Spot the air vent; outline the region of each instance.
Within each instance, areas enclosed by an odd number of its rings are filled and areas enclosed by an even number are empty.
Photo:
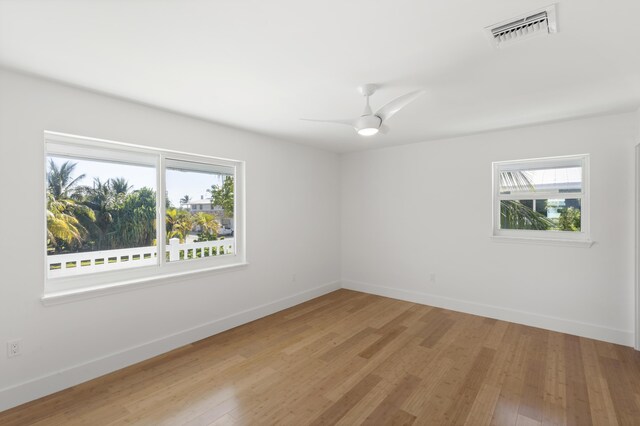
[[[545,8],[531,12],[509,20],[501,22],[486,28],[492,42],[497,47],[502,47],[523,40],[539,36],[549,35],[553,33],[557,32],[556,13],[556,5],[554,4]]]

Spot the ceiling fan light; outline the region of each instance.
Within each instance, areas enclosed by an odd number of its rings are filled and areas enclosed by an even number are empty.
[[[364,136],[372,136],[378,133],[380,125],[382,124],[382,120],[378,116],[372,115],[364,115],[358,118],[354,124],[354,127],[359,135]]]
[[[379,129],[374,127],[371,127],[367,128],[362,128],[357,131],[359,135],[364,136],[372,136],[378,133],[379,131]]]

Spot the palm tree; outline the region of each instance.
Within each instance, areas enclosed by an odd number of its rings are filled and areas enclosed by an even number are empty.
[[[192,215],[188,212],[184,210],[170,209],[166,209],[166,228],[167,240],[174,238],[179,238],[181,244],[186,241],[187,236],[194,226],[194,220]]]
[[[184,195],[180,200],[180,204],[183,205],[188,205],[190,203],[191,199],[192,198],[188,195]]]
[[[500,205],[501,223],[501,229],[508,229],[543,230],[548,230],[556,225],[544,215],[523,204],[518,200],[502,200]]]
[[[535,187],[531,181],[528,173],[524,171],[517,170],[515,171],[502,171],[500,174],[500,184],[501,188],[509,188],[518,191],[535,191]]]
[[[80,180],[81,180],[87,175],[83,174],[75,178],[71,178],[77,164],[66,160],[59,168],[51,157],[49,160],[49,168],[47,175],[48,190],[56,200],[63,198],[71,198],[71,191],[76,188]]]
[[[56,200],[52,193],[47,192],[47,209],[46,213],[47,225],[47,234],[48,238],[47,245],[49,251],[59,251],[65,247],[68,248],[71,246],[80,246],[88,234],[87,230],[80,222],[76,216],[80,215],[95,219],[92,211],[84,206],[76,204],[74,200],[70,199],[62,199]]]
[[[208,232],[213,233],[217,233],[219,229],[219,224],[213,214],[206,213],[202,212],[198,212],[195,216],[195,224],[200,226],[202,230]]]
[[[64,162],[59,168],[51,157],[47,174],[47,212],[46,210],[48,245],[49,251],[61,251],[65,249],[70,249],[74,246],[78,249],[88,236],[87,228],[81,222],[82,218],[87,224],[96,220],[92,210],[77,202],[78,186],[79,181],[84,178],[84,174],[74,178],[72,176],[77,164],[69,161]]]
[[[202,212],[199,212],[195,215],[194,220],[195,224],[199,226],[200,230],[197,241],[209,241],[217,239],[220,225],[213,214],[206,213]]]
[[[546,230],[556,226],[553,222],[544,215],[521,203],[520,200],[502,200],[500,203],[500,220],[502,229],[517,229]],[[527,173],[523,171],[505,171],[500,173],[500,184],[501,188],[508,188],[517,191],[535,191],[535,187]]]
[[[97,250],[117,248],[116,235],[110,235],[110,229],[111,225],[114,221],[114,215],[125,200],[127,194],[121,193],[117,193],[113,188],[111,178],[104,183],[98,178],[94,178],[93,187],[86,186],[78,189],[78,193],[83,205],[89,207],[95,214],[95,219],[92,224],[89,224],[91,233],[97,237]]]
[[[110,184],[112,190],[117,194],[126,194],[133,188],[128,182],[125,178],[121,177],[117,178],[113,178],[109,180],[109,184]]]

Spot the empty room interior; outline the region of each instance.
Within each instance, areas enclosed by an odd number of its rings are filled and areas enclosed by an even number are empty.
[[[548,425],[640,425],[640,292],[638,288],[640,165],[640,2],[633,0],[399,0],[395,1],[195,0],[0,0],[0,225],[0,425]]]

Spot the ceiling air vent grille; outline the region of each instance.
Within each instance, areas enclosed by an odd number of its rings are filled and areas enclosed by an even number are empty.
[[[509,44],[526,39],[550,34],[557,32],[556,13],[556,9],[555,4],[542,9],[537,10],[506,21],[501,22],[486,28],[493,43],[497,47],[502,47]]]

